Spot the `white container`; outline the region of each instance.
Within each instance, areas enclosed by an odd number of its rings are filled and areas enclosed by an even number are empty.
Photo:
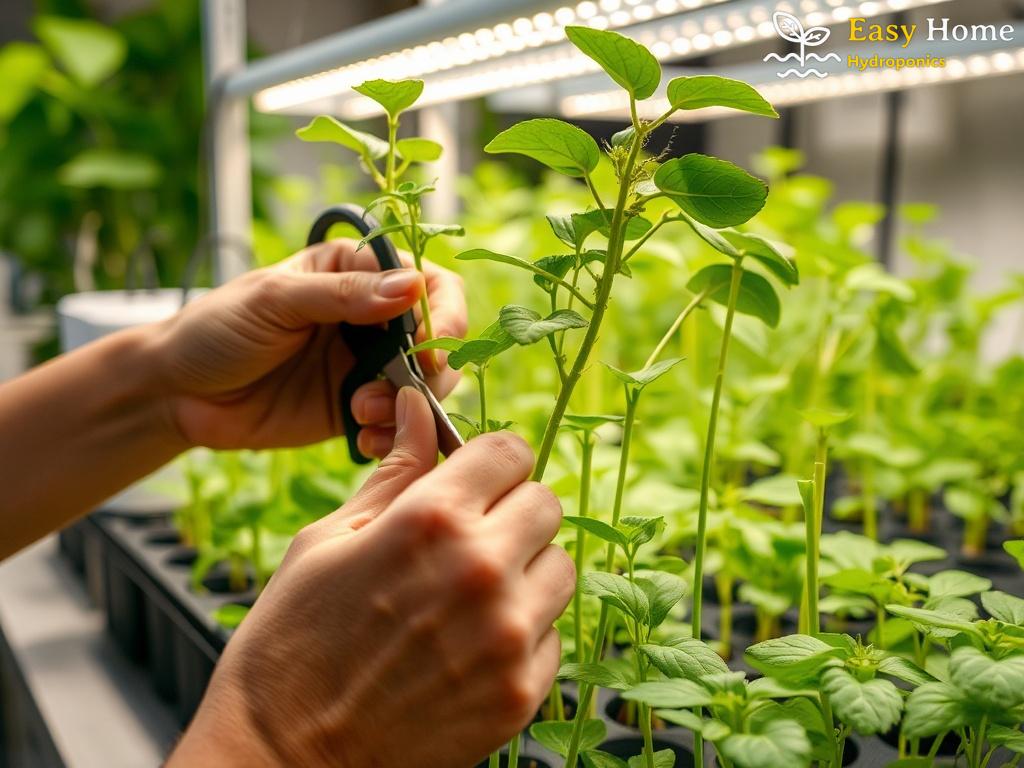
[[[163,320],[175,314],[181,308],[182,292],[176,289],[130,291],[102,291],[84,292],[65,296],[58,302],[57,307],[62,352],[69,352],[116,331]],[[175,462],[157,471],[100,505],[100,510],[147,515],[170,512],[184,500],[184,478],[180,468]],[[193,298],[202,291],[191,291],[188,297]]]

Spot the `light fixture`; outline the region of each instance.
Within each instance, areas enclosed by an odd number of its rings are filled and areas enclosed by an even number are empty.
[[[783,0],[773,3],[757,0],[585,0],[574,5],[567,5],[511,19],[473,31],[467,31],[266,88],[256,93],[255,106],[262,111],[304,114],[327,112],[349,118],[364,118],[380,114],[379,104],[351,92],[351,87],[372,78],[399,79],[424,78],[425,90],[417,106],[428,106],[596,72],[598,66],[565,41],[565,27],[576,23],[603,29],[625,29],[630,36],[649,47],[662,60],[700,55],[777,36],[771,17],[774,9],[790,11],[812,24],[837,24],[856,14],[872,16],[910,8],[942,3],[950,0],[879,0],[869,3],[858,0]]]

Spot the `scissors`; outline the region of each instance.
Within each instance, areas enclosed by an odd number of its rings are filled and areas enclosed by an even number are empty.
[[[339,332],[354,357],[354,365],[343,380],[340,395],[340,408],[351,459],[358,464],[370,463],[371,459],[363,455],[357,446],[357,436],[361,426],[356,422],[351,407],[352,397],[358,388],[383,376],[397,387],[412,386],[425,396],[432,410],[437,430],[439,450],[446,456],[465,443],[463,438],[427,384],[421,368],[415,356],[410,354],[417,326],[414,313],[410,310],[389,321],[386,326],[339,323]],[[307,239],[307,246],[324,242],[331,227],[337,224],[351,224],[364,238],[380,225],[359,206],[344,204],[325,210],[314,223]],[[382,271],[403,268],[392,241],[385,235],[379,235],[368,241]]]

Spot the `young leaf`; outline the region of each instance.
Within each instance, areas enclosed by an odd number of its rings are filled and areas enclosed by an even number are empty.
[[[970,622],[952,618],[938,611],[897,605],[887,605],[886,610],[893,615],[907,619],[925,628],[936,627],[967,633],[976,636],[980,636],[978,629]]]
[[[806,765],[811,751],[811,745],[803,727],[795,721],[752,717],[751,733],[734,733],[716,744],[716,748],[738,768],[778,768],[782,766]]]
[[[797,483],[797,478],[784,474],[779,474],[758,479],[743,490],[742,495],[744,500],[769,506],[782,508],[800,505],[802,500]]]
[[[834,668],[825,671],[822,677],[822,691],[828,698],[837,717],[861,735],[871,735],[888,732],[900,719],[903,707],[903,699],[895,686],[887,680],[876,678],[862,682],[844,669]]]
[[[610,665],[606,662],[598,663],[567,663],[562,665],[558,673],[558,679],[572,680],[614,690],[627,690],[635,683],[624,675],[621,670]]]
[[[443,147],[437,142],[425,138],[411,137],[396,141],[396,149],[398,154],[402,159],[410,162],[421,163],[433,162],[439,159],[443,153]]]
[[[683,358],[671,358],[654,364],[644,369],[630,373],[624,372],[606,363],[605,366],[621,381],[626,384],[631,385],[641,390],[658,379],[678,364],[683,361]]]
[[[613,80],[637,100],[647,99],[655,93],[661,80],[661,67],[657,60],[646,47],[618,33],[579,26],[568,26],[565,30],[567,38],[583,53],[598,63]]]
[[[1024,734],[1018,729],[992,724],[989,729],[988,734],[989,743],[993,746],[1002,746],[1018,754],[1024,754]]]
[[[495,356],[502,350],[499,342],[489,339],[468,340],[458,349],[450,353],[447,363],[454,370],[459,370],[468,364],[481,365]]]
[[[519,345],[531,345],[554,332],[586,327],[589,323],[573,310],[557,310],[546,318],[542,319],[540,314],[528,308],[517,305],[507,305],[501,309],[499,314],[501,325]]]
[[[1000,591],[993,591],[981,594],[981,602],[986,612],[994,618],[1006,624],[1018,626],[1024,626],[1024,600]]]
[[[561,279],[567,270],[560,273],[548,271],[541,263],[542,259],[536,263],[532,263],[521,258],[514,256],[497,253],[486,249],[478,248],[458,254],[455,258],[463,261],[486,260],[518,267],[534,273],[547,284],[555,283],[565,288],[582,300],[589,304],[583,296],[568,283]],[[575,261],[575,256],[569,256],[571,263]]]
[[[102,188],[117,190],[136,190],[153,188],[159,185],[163,176],[163,169],[157,162],[147,155],[113,149],[91,148],[82,151],[60,168],[58,177],[60,182],[67,186],[88,189]]]
[[[353,90],[380,104],[392,120],[415,103],[423,92],[424,84],[423,80],[405,80],[396,82],[380,79],[366,81],[359,86],[354,86]]]
[[[737,166],[723,160],[700,154],[691,154],[665,162],[655,173],[654,180],[658,188],[669,197],[686,213],[701,223],[718,229],[740,225],[749,220],[762,209],[767,199],[767,185]]]
[[[587,517],[565,516],[562,518],[565,522],[580,528],[598,537],[607,542],[615,544],[622,548],[625,552],[629,544],[625,535],[617,529],[597,519]]]
[[[693,110],[710,107],[721,107],[738,110],[767,117],[778,118],[778,113],[756,89],[744,82],[717,76],[701,76],[675,78],[668,83],[667,90],[668,100],[674,109]]]
[[[417,344],[409,350],[410,354],[422,351],[435,350],[439,349],[444,351],[453,352],[461,348],[467,341],[453,337],[437,337]]]
[[[938,735],[964,727],[969,722],[970,716],[969,702],[966,695],[955,686],[944,682],[922,684],[910,694],[906,702],[904,719],[902,729],[904,735],[911,739]]]
[[[1024,656],[1012,656],[998,660],[993,659],[973,646],[964,646],[953,649],[949,661],[950,681],[965,693],[973,702],[999,710],[1006,710],[1024,704]]]
[[[652,644],[641,645],[639,649],[663,675],[671,679],[683,679],[693,681],[699,681],[711,674],[728,672],[728,668],[717,652],[701,640],[693,638],[682,638],[662,645]]]
[[[636,133],[636,129],[632,126],[626,128],[613,134],[611,141],[611,146],[615,148],[628,147],[632,141]]]
[[[988,579],[964,571],[953,570],[940,572],[929,578],[928,583],[930,599],[948,597],[964,597],[985,592],[991,589],[993,583]]]
[[[581,757],[585,768],[629,768],[628,764],[620,758],[603,751],[597,750],[589,750],[581,752]]]
[[[826,410],[817,408],[813,408],[800,411],[800,415],[813,426],[822,429],[827,429],[845,422],[851,418],[853,414],[849,412],[843,411]]]
[[[314,118],[312,122],[296,131],[296,135],[300,140],[308,142],[324,142],[335,143],[352,151],[369,161],[385,157],[389,150],[387,142],[381,140],[374,136],[353,129],[332,117],[320,115]]]
[[[654,768],[674,768],[675,764],[675,752],[671,749],[665,749],[653,752],[653,764]],[[647,768],[646,756],[638,755],[629,758],[627,768]]]
[[[572,735],[574,725],[572,721],[547,721],[533,724],[530,728],[530,733],[537,742],[563,757],[567,755]],[[588,719],[583,723],[582,736],[579,749],[583,751],[594,749],[606,739],[606,727],[603,721],[598,719]]]
[[[217,608],[213,613],[214,620],[226,629],[237,629],[250,610],[248,606],[235,603],[228,603]]]
[[[784,680],[789,679],[804,678],[816,674],[819,670],[845,655],[844,650],[832,646],[814,637],[799,634],[766,641],[749,647],[745,655],[750,664],[766,675],[777,677]]]
[[[620,423],[624,421],[624,417],[615,415],[596,415],[566,414],[563,418],[563,427],[580,432],[591,432],[606,424],[615,423]]]
[[[778,296],[768,280],[757,274],[744,270],[741,279],[736,309],[741,313],[757,317],[770,327],[777,327],[780,318],[781,308]],[[702,269],[693,276],[687,285],[688,290],[696,294],[711,288],[710,299],[722,305],[728,305],[732,266],[721,264],[712,264]]]
[[[797,285],[799,281],[799,272],[796,264],[791,254],[793,250],[782,244],[773,242],[758,235],[730,230],[723,230],[720,234],[735,248],[742,254],[751,258],[762,264],[787,286]]]
[[[664,530],[665,524],[663,517],[623,516],[620,521],[619,527],[627,537],[631,546],[635,548],[651,541],[660,531]]]
[[[677,680],[649,682],[643,683],[623,694],[624,699],[641,702],[656,708],[680,709],[706,705],[711,702],[711,693],[697,683],[687,680]]]
[[[936,681],[933,676],[910,661],[900,656],[890,655],[879,661],[878,672],[904,681],[916,686]]]
[[[664,622],[670,611],[685,595],[687,588],[687,583],[681,578],[673,574],[660,571],[649,571],[636,574],[635,582],[647,595],[650,608],[650,619],[647,625],[651,628],[656,628]]]
[[[80,85],[86,88],[94,88],[113,75],[123,64],[128,52],[128,46],[124,37],[117,29],[90,19],[75,19],[54,15],[37,16],[33,26],[35,34],[65,71]]]
[[[600,159],[600,150],[595,140],[580,128],[559,120],[548,118],[538,118],[519,123],[499,134],[484,149],[489,154],[510,153],[525,155],[557,171],[573,177],[584,177],[596,168]]]
[[[584,593],[598,597],[601,601],[619,609],[626,615],[646,626],[650,618],[650,606],[646,593],[639,587],[621,575],[601,572],[593,572],[582,575],[581,586]]]
[[[1024,570],[1024,540],[1012,540],[1003,543],[1003,547],[1006,552],[1016,559],[1019,566]]]

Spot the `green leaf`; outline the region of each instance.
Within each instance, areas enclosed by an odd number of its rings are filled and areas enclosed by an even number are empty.
[[[454,370],[459,370],[468,364],[480,365],[488,361],[502,351],[500,343],[489,339],[478,339],[465,342],[460,348],[449,355],[447,363]]]
[[[796,264],[792,256],[792,249],[780,243],[775,243],[758,235],[730,230],[724,230],[720,233],[738,252],[761,263],[787,286],[793,286],[799,284],[799,272]]]
[[[774,720],[766,718],[758,718],[751,726],[751,733],[734,733],[716,744],[716,748],[738,768],[778,768],[782,766],[795,766],[806,765],[810,757],[811,745],[803,726],[792,720]]]
[[[767,117],[778,118],[778,113],[755,88],[743,82],[723,77],[702,75],[696,76],[675,78],[668,83],[667,90],[668,100],[674,109],[693,110],[711,107],[721,107],[738,110]]]
[[[213,619],[222,626],[227,629],[237,629],[250,610],[249,606],[233,603],[229,603],[219,606],[213,613]]]
[[[540,262],[532,263],[519,257],[498,253],[486,249],[478,248],[458,254],[455,258],[462,261],[475,261],[479,260],[490,261],[518,267],[534,273],[547,284],[555,283],[564,287],[579,296],[578,292],[568,283],[561,279],[567,270],[560,273],[549,271]],[[575,262],[575,256],[569,256],[570,263]]]
[[[630,543],[622,532],[608,524],[596,519],[588,517],[564,516],[563,520],[568,523],[584,530],[607,542],[615,544],[622,548],[625,551]]]
[[[812,425],[820,429],[827,429],[847,421],[852,417],[852,413],[845,411],[837,411],[813,408],[800,411],[800,415]]]
[[[693,638],[683,638],[663,644],[646,644],[639,646],[639,651],[643,653],[660,672],[670,679],[683,679],[693,681],[699,681],[709,674],[728,672],[728,668],[717,652],[701,640]]]
[[[981,594],[981,602],[986,612],[994,618],[1006,624],[1018,626],[1024,626],[1024,600],[1000,591],[993,591]]]
[[[654,768],[674,768],[675,764],[675,752],[671,749],[666,749],[653,752],[653,764]],[[628,768],[647,768],[646,757],[642,755],[630,757],[628,763]]]
[[[567,38],[583,53],[598,63],[611,78],[637,100],[647,99],[655,93],[661,80],[661,67],[657,60],[646,47],[618,33],[579,26],[568,26],[565,30]]]
[[[631,385],[641,390],[658,379],[678,364],[683,361],[683,358],[671,358],[659,362],[640,370],[628,373],[606,363],[605,366],[621,381],[626,384]]]
[[[628,127],[615,133],[611,139],[611,146],[615,148],[628,147],[636,134],[636,129],[632,126]]]
[[[622,759],[608,753],[597,750],[589,750],[581,753],[581,757],[585,768],[628,768],[628,764]]]
[[[985,592],[991,589],[992,585],[991,580],[963,571],[951,570],[941,572],[929,578],[928,582],[930,598],[955,597],[964,597]]]
[[[933,676],[907,659],[894,655],[890,655],[879,661],[878,672],[904,681],[916,686],[935,681]]]
[[[441,350],[451,352],[459,350],[467,343],[465,340],[452,337],[437,337],[420,343],[409,349],[409,354],[432,350]]]
[[[680,710],[662,709],[658,709],[655,713],[658,717],[665,721],[682,727],[695,733],[701,733],[709,721],[705,721],[692,711],[685,709]]]
[[[86,149],[76,156],[59,170],[59,178],[62,184],[72,187],[83,188],[102,188],[124,190],[150,189],[159,185],[163,176],[163,170],[153,159],[145,155],[110,149]]]
[[[876,678],[861,682],[843,668],[826,669],[822,677],[822,691],[828,698],[837,717],[845,724],[850,726],[860,735],[873,735],[887,732],[900,721],[904,701],[894,684],[887,680]]]
[[[425,138],[411,137],[396,141],[396,151],[401,158],[409,162],[424,163],[433,162],[439,159],[443,153],[443,147],[439,143]]]
[[[896,616],[908,619],[918,625],[926,627],[937,627],[966,633],[976,636],[980,636],[978,629],[970,622],[952,618],[938,611],[899,605],[886,605],[887,612]]]
[[[546,721],[533,724],[530,728],[530,733],[537,742],[563,757],[567,756],[574,725],[572,721]],[[580,751],[590,750],[601,744],[606,738],[606,727],[603,721],[596,719],[589,719],[584,722],[582,730],[582,736],[579,746]]]
[[[675,680],[649,682],[641,684],[623,694],[624,699],[641,702],[655,708],[681,709],[707,705],[712,701],[711,693],[699,684],[688,680],[675,679]]]
[[[601,572],[593,572],[582,575],[581,586],[584,593],[598,597],[603,602],[617,608],[626,615],[646,626],[650,618],[650,606],[646,593],[639,587],[620,575]]]
[[[1005,551],[1017,560],[1019,567],[1024,568],[1024,540],[1013,540],[1002,543]]]
[[[1024,734],[1017,728],[1008,728],[1004,726],[994,724],[989,726],[988,735],[989,743],[993,746],[1002,746],[1018,754],[1024,754]]]
[[[562,665],[558,673],[558,678],[586,683],[592,685],[615,690],[626,690],[632,687],[634,681],[625,676],[620,669],[612,666],[605,662],[597,663],[567,663]]]
[[[691,154],[665,162],[653,176],[657,187],[671,199],[686,213],[701,223],[714,228],[732,227],[745,223],[762,209],[767,199],[767,185],[737,166],[721,159],[699,154]]]
[[[584,177],[596,168],[600,159],[600,150],[595,140],[580,128],[559,120],[548,118],[538,118],[517,124],[499,134],[484,149],[489,154],[510,153],[525,155],[557,171],[573,177]]]
[[[4,84],[0,91],[0,123],[5,123],[18,114],[31,98],[41,80],[50,67],[49,58],[40,46],[21,42],[12,42],[0,48],[0,83]]]
[[[798,634],[770,640],[749,647],[745,654],[749,663],[765,675],[778,677],[783,680],[801,678],[812,676],[824,667],[845,655],[843,650],[832,646],[812,636]]]
[[[540,314],[528,308],[518,305],[506,305],[500,310],[499,317],[501,325],[520,346],[532,344],[555,332],[586,327],[588,324],[587,320],[573,310],[557,310],[547,317],[542,319]]]
[[[635,583],[646,593],[650,607],[650,618],[648,624],[649,628],[656,628],[664,622],[672,608],[682,599],[687,590],[687,582],[678,576],[662,571],[644,571],[636,574]]]
[[[782,508],[801,505],[801,498],[796,478],[790,475],[780,474],[758,479],[741,491],[744,500],[769,506]]]
[[[623,423],[624,417],[616,415],[595,415],[567,414],[563,416],[562,427],[581,432],[591,432],[607,424],[614,423]]]
[[[412,106],[418,100],[424,89],[424,82],[420,80],[391,81],[380,79],[374,79],[353,87],[353,90],[380,104],[392,119],[397,118],[399,114]]]
[[[906,702],[904,719],[902,729],[904,735],[911,739],[938,735],[957,730],[967,725],[970,719],[969,703],[965,694],[952,684],[941,682],[923,684],[912,691]]]
[[[781,308],[778,296],[768,280],[762,276],[743,269],[737,302],[736,310],[741,313],[757,317],[770,327],[777,327],[780,318]],[[723,264],[712,264],[702,269],[693,276],[687,285],[687,289],[696,295],[710,288],[709,299],[727,307],[729,299],[731,274],[733,267]]]
[[[368,161],[384,158],[388,154],[389,148],[387,142],[383,141],[372,135],[358,131],[329,116],[322,115],[316,117],[307,125],[297,130],[296,135],[300,140],[308,142],[325,142],[337,144],[358,154]]]
[[[91,88],[97,86],[118,71],[126,59],[128,47],[121,33],[113,28],[93,20],[68,18],[55,16],[38,16],[34,23],[34,32],[64,70],[81,86]]]
[[[868,263],[854,268],[847,273],[843,281],[844,288],[850,291],[863,291],[867,292],[885,294],[904,302],[911,302],[915,300],[916,294],[906,281],[889,274],[882,267],[875,263]]]
[[[997,710],[1005,710],[1024,704],[1024,655],[1012,656],[998,660],[993,659],[973,646],[962,646],[954,649],[950,655],[949,664],[950,681],[959,688],[975,703]]]
[[[638,547],[651,541],[660,531],[664,530],[665,524],[663,517],[624,516],[620,520],[618,527],[627,537],[631,546]]]

